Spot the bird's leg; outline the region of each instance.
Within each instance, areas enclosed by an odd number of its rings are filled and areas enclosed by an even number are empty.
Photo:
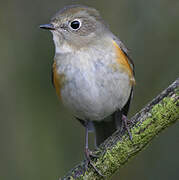
[[[132,142],[132,135],[130,129],[128,125],[128,120],[126,116],[124,115],[122,115],[122,121],[124,122],[124,126],[128,133],[130,139]]]
[[[85,154],[86,162],[85,166],[86,170],[89,164],[94,168],[94,170],[101,176],[103,176],[101,173],[96,167],[93,163],[91,159],[91,157],[97,157],[92,153],[93,152],[89,150],[88,143],[88,132],[89,134],[88,130],[89,132],[88,124],[89,126],[89,121],[86,121],[85,132]]]

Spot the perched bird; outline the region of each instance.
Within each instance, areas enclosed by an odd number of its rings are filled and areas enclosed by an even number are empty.
[[[68,6],[58,12],[51,20],[49,24],[40,25],[40,28],[46,29],[51,31],[53,35],[53,39],[55,46],[55,53],[52,76],[53,83],[59,98],[63,103],[86,128],[85,145],[85,153],[87,160],[91,163],[90,157],[91,152],[88,148],[88,133],[91,129],[95,132],[96,140],[96,145],[98,146],[116,130],[123,124],[128,131],[131,138],[131,136],[127,124],[127,116],[133,92],[133,87],[135,83],[134,72],[134,65],[128,54],[128,50],[120,40],[110,31],[97,10],[93,8],[80,5],[71,5],[73,6]]]

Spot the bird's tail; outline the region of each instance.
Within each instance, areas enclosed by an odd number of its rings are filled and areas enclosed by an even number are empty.
[[[127,116],[129,109],[130,104],[133,93],[133,89],[132,87],[131,92],[129,98],[125,106],[120,110],[118,110],[115,112],[110,116],[102,121],[93,121],[93,125],[95,133],[96,141],[96,145],[98,146],[102,143],[118,129],[122,126],[123,121],[122,120],[122,115]]]
[[[117,130],[118,126],[116,123],[115,117],[116,115],[115,113],[109,117],[108,118],[107,120],[99,121],[101,122],[95,121],[93,121],[93,124],[95,133],[95,137],[96,145],[98,146],[103,142]]]

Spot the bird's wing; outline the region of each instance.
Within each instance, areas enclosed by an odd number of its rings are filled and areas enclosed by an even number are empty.
[[[133,75],[135,75],[135,68],[134,63],[130,56],[129,55],[129,51],[120,39],[113,35],[113,39],[119,47],[123,52],[127,58],[126,58],[128,62],[129,63],[131,68],[133,72]]]
[[[127,49],[121,41],[115,37],[114,37],[112,41],[113,41],[113,44],[115,48],[116,52],[117,59],[116,60],[119,65],[120,63],[120,66],[123,70],[127,72],[130,78],[130,82],[132,86],[135,85],[134,68],[134,64],[128,54],[128,50]]]

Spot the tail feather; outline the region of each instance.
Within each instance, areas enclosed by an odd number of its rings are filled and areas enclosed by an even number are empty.
[[[132,89],[129,98],[125,106],[124,106],[122,110],[118,110],[115,112],[110,116],[106,119],[102,121],[99,122],[95,121],[91,122],[93,123],[94,131],[95,131],[96,145],[98,146],[102,143],[118,129],[120,128],[123,122],[122,121],[122,115],[128,116],[127,115],[129,110],[130,104],[131,99],[133,94],[133,87]]]
[[[103,142],[117,130],[115,121],[113,120],[109,121],[105,121],[95,122],[93,120],[93,124],[95,132],[95,136],[96,146],[98,146]]]

